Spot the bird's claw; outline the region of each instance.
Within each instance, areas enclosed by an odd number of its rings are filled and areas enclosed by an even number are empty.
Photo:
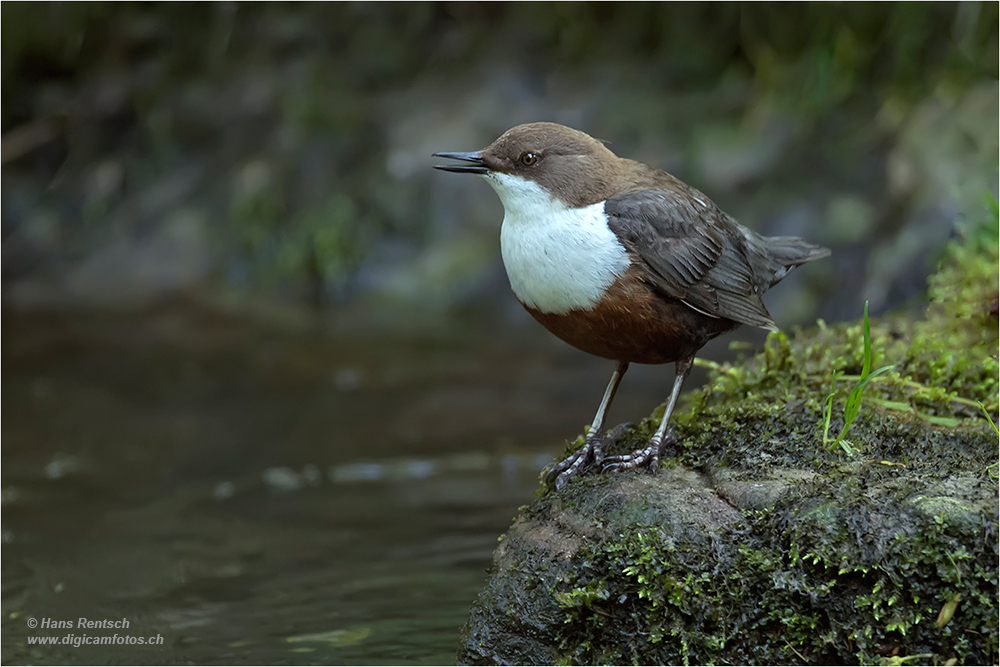
[[[564,460],[547,471],[544,477],[545,483],[554,486],[557,491],[563,488],[568,481],[593,465],[600,465],[605,459],[604,452],[607,446],[617,441],[623,433],[635,425],[627,423],[615,428],[603,439],[594,433],[588,435],[583,446]]]
[[[638,469],[644,467],[648,468],[651,473],[655,474],[658,470],[663,450],[669,444],[677,443],[672,428],[661,441],[654,437],[646,447],[625,455],[611,456],[605,458],[602,473],[613,472],[619,472]]]
[[[588,436],[583,446],[561,462],[551,468],[545,475],[545,482],[554,485],[557,490],[561,489],[572,477],[580,473],[591,462],[600,463],[603,459],[603,449],[601,439],[596,436]]]

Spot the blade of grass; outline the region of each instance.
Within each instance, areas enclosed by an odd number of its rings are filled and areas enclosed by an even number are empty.
[[[907,412],[912,411],[912,406],[908,403],[876,398],[870,398],[869,400],[873,403],[882,407],[892,410]]]
[[[869,373],[871,360],[871,352],[870,331],[868,311],[868,301],[866,300],[863,313],[863,344],[864,350],[863,363],[863,367],[861,375],[863,379],[867,377]]]
[[[986,409],[982,402],[978,402],[978,404],[994,431],[1000,436],[1000,431],[994,422],[988,411]]]
[[[842,447],[847,453],[853,453],[852,449],[844,440],[848,430],[859,413],[865,387],[870,380],[892,369],[894,365],[884,366],[874,372],[870,372],[872,358],[870,328],[870,323],[868,313],[868,302],[866,300],[863,313],[863,366],[860,378],[849,394],[844,408],[844,424],[840,432],[834,441]]]
[[[925,413],[917,412],[917,417],[932,424],[943,426],[952,427],[958,426],[961,422],[959,419],[929,415]]]
[[[847,430],[856,418],[860,408],[864,388],[870,380],[880,374],[891,370],[894,366],[887,366],[877,370],[861,380],[852,388],[845,405],[845,423],[843,428],[838,436],[838,439],[843,438]]]
[[[835,393],[835,385],[837,378],[837,372],[835,371],[832,376],[830,392],[826,400],[823,439],[823,443],[824,447],[827,447],[829,442],[829,432],[832,413],[832,406]]]

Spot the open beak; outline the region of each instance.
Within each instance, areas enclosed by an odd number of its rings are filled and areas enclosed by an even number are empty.
[[[484,175],[489,173],[489,169],[485,164],[481,156],[481,151],[475,152],[438,152],[433,154],[434,157],[446,158],[471,163],[468,165],[432,165],[436,169],[459,173],[468,173]]]

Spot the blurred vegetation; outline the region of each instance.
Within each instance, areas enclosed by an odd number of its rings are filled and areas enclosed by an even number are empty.
[[[733,67],[748,71],[759,88],[829,105],[864,87],[889,87],[902,94],[921,97],[943,80],[955,85],[998,73],[997,3],[583,3],[397,3],[239,4],[33,3],[11,2],[3,6],[3,83],[7,99],[11,88],[47,72],[71,75],[157,56],[166,58],[164,75],[224,74],[244,57],[285,59],[314,49],[321,65],[307,73],[318,88],[309,99],[291,103],[303,121],[343,128],[364,125],[365,113],[336,96],[324,99],[324,95],[339,89],[363,90],[408,78],[432,61],[445,61],[454,66],[489,54],[532,63],[540,69],[562,62],[577,67],[612,61],[648,63],[670,85],[700,88]],[[444,51],[436,46],[446,28],[456,23],[462,26],[468,38]]]
[[[835,116],[843,106],[873,96],[901,108],[935,91],[958,91],[976,81],[998,77],[997,3],[324,3],[308,4],[38,3],[4,2],[2,6],[2,122],[6,164],[40,178],[61,178],[68,203],[36,198],[59,220],[61,249],[82,249],[115,199],[149,186],[168,173],[196,165],[202,178],[186,192],[218,203],[209,217],[228,221],[211,229],[212,242],[221,247],[231,281],[265,285],[285,281],[302,286],[317,301],[345,286],[375,241],[390,233],[418,240],[426,231],[416,206],[426,199],[418,183],[385,182],[387,151],[380,95],[431,73],[444,77],[499,63],[583,81],[602,71],[670,91],[708,90],[729,77],[750,83],[751,97],[784,105],[803,117]],[[110,155],[121,165],[120,183],[104,190],[66,185]]]
[[[36,3],[12,2],[3,6],[3,79],[6,104],[15,87],[47,73],[68,75],[161,57],[168,76],[224,74],[245,57],[288,59],[305,50],[315,52],[323,66],[308,73],[319,88],[309,100],[299,100],[302,119],[321,125],[330,122],[338,129],[363,124],[366,115],[338,98],[324,100],[324,91],[383,85],[410,77],[430,62],[442,60],[458,65],[492,50],[495,56],[535,63],[539,69],[559,62],[577,66],[614,61],[649,63],[670,84],[700,88],[732,67],[748,70],[758,87],[803,97],[843,99],[863,84],[923,95],[944,79],[956,84],[998,74],[997,3],[677,3],[400,3],[236,4]],[[435,45],[447,28],[458,22],[469,37],[443,52]]]

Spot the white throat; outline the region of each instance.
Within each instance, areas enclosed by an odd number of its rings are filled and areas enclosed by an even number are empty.
[[[580,208],[571,208],[532,181],[516,176],[493,172],[485,177],[498,194],[505,208],[505,215],[501,229],[501,253],[513,292],[523,304],[544,313],[564,314],[577,309],[591,309],[598,303],[605,291],[631,264],[626,251],[608,226],[603,202]]]

